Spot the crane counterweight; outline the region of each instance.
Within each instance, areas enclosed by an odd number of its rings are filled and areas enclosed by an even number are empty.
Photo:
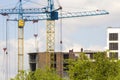
[[[18,20],[18,26],[19,28],[23,28],[25,24],[24,20],[23,19],[19,19],[21,20]]]

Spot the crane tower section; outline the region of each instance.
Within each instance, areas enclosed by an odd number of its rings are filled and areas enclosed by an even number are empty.
[[[24,51],[24,20],[20,19],[19,21],[18,19],[18,72],[24,69],[24,63],[23,65],[24,61],[24,53],[23,55]]]
[[[54,58],[54,53],[55,49],[54,51],[55,47],[55,21],[53,20],[47,20],[47,21],[46,25],[47,23],[46,30],[46,39],[47,37],[46,42],[47,56],[48,57],[48,56],[52,58],[48,58],[47,58],[46,62],[47,60],[46,64],[50,63],[52,64],[48,66],[53,66]]]

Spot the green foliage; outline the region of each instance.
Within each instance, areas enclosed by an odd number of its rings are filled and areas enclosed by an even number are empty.
[[[92,74],[94,74],[92,77],[92,79],[97,80],[95,79],[100,80],[115,80],[115,79],[118,75],[120,72],[120,61],[118,60],[119,61],[112,59],[110,59],[106,57],[106,53],[97,53],[95,56],[95,62],[93,64],[93,69]]]
[[[90,60],[86,57],[84,53],[81,53],[79,58],[76,60],[70,60],[70,62],[68,63],[70,63],[69,67],[69,71],[68,72],[71,80],[85,80],[89,79],[90,74],[91,76],[90,70],[91,72],[90,68],[91,70],[91,64]]]
[[[106,54],[106,52],[100,53],[102,52],[99,52],[93,55],[94,59],[88,59],[84,53],[80,53],[80,54],[79,58],[71,60],[67,60],[68,64],[69,63],[68,67],[69,69],[68,74],[69,72],[69,79],[72,80],[120,80],[120,61],[113,58],[112,59],[107,57]],[[44,69],[38,69],[34,72],[28,72],[22,71],[18,73],[14,79],[10,79],[13,80],[63,80],[63,79],[59,77],[54,69],[51,69],[48,68]]]
[[[70,60],[69,65],[70,63],[69,67],[69,71],[68,72],[71,80],[120,80],[120,62],[119,60],[111,59],[107,58],[106,53],[107,52],[102,53],[98,52],[100,53],[96,53],[94,56],[94,60],[91,60],[86,57],[84,53],[80,53],[80,55],[78,59],[74,60]]]
[[[23,71],[22,71],[18,74],[17,75],[14,79],[10,79],[13,80],[64,80],[58,76],[54,70],[50,69],[37,69],[35,72],[31,72],[27,73]]]
[[[35,71],[34,75],[36,79],[34,80],[62,80],[56,73],[54,70],[48,69],[39,69]]]
[[[28,76],[26,72],[24,71],[20,71],[16,76],[15,78],[11,79],[12,80],[28,80],[27,77]]]

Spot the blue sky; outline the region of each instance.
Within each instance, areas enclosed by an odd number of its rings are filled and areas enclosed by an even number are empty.
[[[70,49],[74,49],[74,51],[79,51],[82,46],[84,49],[101,50],[105,50],[106,44],[106,33],[107,27],[120,27],[120,4],[120,0],[59,0],[59,1],[63,8],[63,11],[75,12],[80,11],[103,9],[108,11],[111,14],[107,15],[101,16],[74,18],[68,19],[63,19],[63,51],[67,51]],[[38,24],[34,24],[31,22],[27,22],[24,29],[25,31],[25,50],[24,52],[26,53],[35,51],[35,47],[34,49],[35,44],[35,40],[33,36],[35,32],[36,26],[38,26],[38,35],[39,33],[38,39],[39,47],[39,51],[45,51],[46,44],[45,39],[46,41],[46,21],[39,21],[39,23]],[[17,60],[17,23],[15,22],[8,22],[8,28],[9,26],[8,34],[9,32],[8,45],[10,47],[8,47],[10,63],[12,63]],[[0,15],[0,56],[1,60],[0,69],[2,71],[4,65],[2,65],[4,58],[3,60],[4,53],[2,49],[5,47],[5,37],[2,36],[5,36],[5,19],[7,18]],[[0,9],[7,8],[14,8],[17,3],[20,0],[1,0],[0,3]],[[31,2],[26,3],[25,1],[24,6],[24,7],[28,8],[29,7],[42,7],[46,5],[46,1],[44,0],[30,0],[35,2],[35,4],[29,3]],[[59,34],[60,20],[56,21],[56,51],[59,51]],[[9,76],[14,76],[16,73],[16,69],[17,64],[12,64],[14,65],[10,65],[11,67],[11,71],[10,69],[11,75]],[[25,54],[25,62],[28,62],[27,54]],[[29,69],[27,64],[26,66],[25,64],[25,69]],[[55,0],[55,4],[56,3],[58,2]],[[59,4],[56,4],[56,8],[58,5]],[[28,1],[30,1],[29,0],[25,0]]]

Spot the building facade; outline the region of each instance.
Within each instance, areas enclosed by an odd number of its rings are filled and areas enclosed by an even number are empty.
[[[107,29],[107,45],[108,53],[108,57],[113,58],[120,59],[120,28],[115,27],[117,28],[109,27]]]
[[[67,61],[66,63],[66,60],[71,59],[77,59],[79,55],[81,52],[85,53],[86,56],[91,59],[94,59],[94,56],[93,55],[97,52],[92,51],[88,50],[90,51],[86,51],[74,52],[73,50],[69,50],[69,52],[61,52],[63,53],[59,52],[55,52],[54,55],[54,63],[51,65],[54,65],[54,67],[56,70],[59,76],[60,74],[61,77],[65,77],[69,75],[67,73],[68,69],[67,66],[69,65]],[[33,71],[34,71],[38,68],[45,68],[46,66],[47,64],[47,66],[50,65],[50,56],[48,56],[46,52],[40,52],[36,53],[37,52],[33,53],[28,53],[29,57],[29,62],[30,70]],[[47,62],[46,64],[46,60],[48,60]]]
[[[50,61],[50,56],[46,54],[48,53],[45,52],[41,52],[37,53],[29,53],[29,63],[30,69],[31,71],[35,71],[37,68],[41,68],[42,69],[43,68],[52,66],[55,70],[56,68],[56,70],[58,74],[58,75],[63,76],[61,77],[67,76],[66,70],[67,72],[68,68],[66,68],[68,64],[68,63],[64,61],[71,58],[73,58],[71,59],[75,58],[75,54],[74,56],[73,52],[61,52],[63,53],[59,52],[55,52],[54,55],[54,61],[52,64]]]

